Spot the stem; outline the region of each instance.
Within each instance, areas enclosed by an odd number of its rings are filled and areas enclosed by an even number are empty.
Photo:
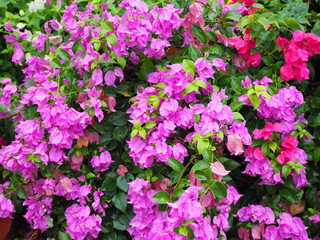
[[[179,184],[182,177],[186,170],[189,166],[192,162],[193,164],[193,159],[194,159],[193,157],[183,169],[176,184],[174,188],[177,188],[178,184]]]
[[[12,114],[9,115],[4,117],[0,117],[0,120],[12,117],[17,115],[21,112]]]

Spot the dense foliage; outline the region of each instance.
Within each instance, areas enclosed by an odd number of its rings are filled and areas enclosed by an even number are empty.
[[[31,233],[38,238],[77,239],[193,239],[197,240],[218,239],[320,239],[320,188],[319,173],[320,101],[319,72],[320,38],[319,3],[299,0],[240,0],[158,1],[54,0],[1,0],[0,5],[0,180],[0,218],[14,217],[14,227],[25,221],[25,228],[12,233],[16,238]]]

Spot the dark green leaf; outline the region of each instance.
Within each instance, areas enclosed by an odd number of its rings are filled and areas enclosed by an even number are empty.
[[[314,159],[316,165],[320,159],[320,147],[317,147],[314,151],[313,156],[314,154]]]
[[[114,127],[113,133],[113,137],[119,141],[123,141],[123,140],[127,134],[128,130],[126,126],[119,126],[115,128]]]
[[[127,199],[125,198],[126,194],[123,193],[119,193],[113,197],[112,200],[113,205],[122,212],[124,213],[126,212],[127,204]]]
[[[115,172],[111,172],[109,173],[105,176],[105,180],[103,182],[101,186],[101,191],[114,191],[117,187],[116,180],[117,182],[117,176],[118,176]]]
[[[182,195],[185,191],[184,189],[180,188],[174,188],[173,192],[173,196],[176,197],[178,197]]]
[[[0,112],[5,113],[3,114],[7,114],[8,113],[8,109],[7,109],[6,105],[2,104],[0,104]]]
[[[156,69],[153,63],[149,60],[148,60],[144,62],[141,67],[140,70],[137,75],[138,75],[139,79],[142,80],[146,80],[149,73],[150,74],[152,72],[156,71]]]
[[[70,60],[70,56],[68,52],[67,51],[63,49],[59,49],[58,52],[59,57],[63,58],[62,59],[67,61]]]
[[[78,51],[84,53],[84,48],[81,44],[82,38],[81,38],[76,41],[74,43],[72,47],[72,50],[74,54],[77,54]]]
[[[203,29],[199,26],[194,24],[192,24],[192,31],[193,35],[197,38],[204,44],[208,43],[207,42],[207,36]]]
[[[176,171],[179,172],[181,172],[183,169],[183,164],[179,161],[173,158],[168,158],[168,162],[171,168]]]
[[[201,160],[197,162],[196,163],[193,167],[192,167],[190,171],[193,172],[191,171],[195,171],[205,169],[210,167],[210,166],[206,161],[202,160]]]
[[[203,159],[203,160],[210,164],[212,161],[213,156],[211,151],[207,149],[205,149],[202,151]]]
[[[196,49],[193,45],[190,45],[188,48],[188,53],[193,61],[195,61],[199,58],[203,57],[202,53]]]
[[[214,183],[213,183],[211,187],[212,190],[214,195],[217,199],[225,198],[226,196],[227,191],[226,193],[227,188],[226,185],[218,181]]]
[[[118,176],[116,183],[119,189],[125,192],[127,192],[127,191],[129,187],[125,178],[121,176]]]
[[[26,194],[26,192],[22,186],[21,189],[20,187],[17,194],[20,199],[22,199],[26,200],[28,198]]]
[[[71,240],[71,238],[69,234],[65,232],[59,231],[58,234],[58,239],[61,240]]]
[[[116,126],[122,126],[126,124],[128,120],[128,115],[125,113],[121,111],[119,111],[112,113],[108,114],[107,122],[112,124]]]
[[[262,60],[267,66],[273,66],[274,62],[274,58],[271,56],[264,56],[263,55]]]
[[[214,32],[212,31],[207,31],[206,33],[207,35],[210,39],[211,40],[214,42],[217,42],[218,38]]]
[[[164,204],[170,201],[170,194],[168,192],[164,191],[160,191],[158,192],[151,197],[151,199],[158,203],[163,204]]]
[[[124,215],[120,215],[116,216],[116,217],[113,222],[113,227],[118,230],[123,231],[130,227],[129,225],[129,221],[128,218]]]
[[[226,170],[231,171],[232,171],[237,168],[241,166],[241,164],[234,160],[230,159],[227,159],[229,160],[223,163],[223,164]]]

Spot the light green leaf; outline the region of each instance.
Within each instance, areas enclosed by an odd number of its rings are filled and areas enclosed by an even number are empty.
[[[184,71],[188,73],[189,72],[193,74],[195,73],[196,68],[193,61],[188,59],[184,59],[182,62],[182,66],[184,70]]]

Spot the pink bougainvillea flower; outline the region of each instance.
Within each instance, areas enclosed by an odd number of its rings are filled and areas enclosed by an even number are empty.
[[[92,80],[94,84],[94,86],[97,86],[102,84],[103,80],[103,73],[101,69],[94,69],[92,75]]]
[[[5,197],[4,195],[0,194],[0,218],[13,218],[11,214],[15,212],[14,206],[11,200]]]
[[[104,78],[105,83],[107,86],[111,86],[116,87],[115,85],[116,75],[114,71],[110,70],[106,72]]]
[[[231,154],[238,155],[242,153],[243,153],[243,145],[240,136],[237,134],[233,134],[228,136],[228,140],[226,145]]]
[[[80,167],[82,163],[83,159],[83,155],[81,154],[78,158],[75,153],[71,158],[70,164],[70,168],[75,171],[81,171]]]
[[[210,166],[213,173],[221,177],[225,176],[231,171],[227,171],[222,163],[221,163],[217,161],[217,162],[212,163]]]
[[[97,171],[99,171],[103,172],[108,170],[111,163],[114,162],[111,157],[110,153],[107,151],[103,151],[100,156],[94,156],[91,161],[92,167],[96,168]]]
[[[283,124],[279,123],[273,123],[267,122],[265,128],[261,129],[256,129],[253,131],[254,137],[254,138],[258,139],[263,137],[265,139],[263,140],[268,140],[272,136],[273,132],[278,132],[280,133],[284,131],[284,127]]]
[[[120,176],[126,177],[125,176],[125,175],[128,171],[128,169],[123,165],[119,165],[118,170],[117,168],[116,173]]]

